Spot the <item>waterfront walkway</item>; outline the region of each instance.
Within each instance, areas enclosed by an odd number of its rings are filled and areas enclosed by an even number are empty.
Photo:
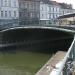
[[[52,71],[52,70],[56,68],[56,66],[55,68],[56,64],[60,62],[64,57],[66,53],[67,52],[59,51],[54,55],[53,55],[51,59],[39,70],[36,74],[37,75],[49,75]]]

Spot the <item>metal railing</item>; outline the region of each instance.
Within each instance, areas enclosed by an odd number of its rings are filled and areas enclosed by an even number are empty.
[[[61,62],[62,62],[60,66],[61,67],[56,68],[56,72],[54,72],[54,75],[72,75],[72,73],[75,69],[75,68],[72,67],[75,67],[73,64],[75,63],[75,37],[74,35],[74,39],[69,49],[64,58]],[[51,75],[51,74],[50,73],[50,75]]]
[[[16,27],[20,27],[31,26],[36,26],[49,27],[55,27],[62,28],[66,29],[75,30],[75,26],[73,25],[64,25],[66,26],[62,25],[52,24],[44,24],[46,23],[41,24],[39,20],[38,23],[36,21],[32,22],[23,20],[19,20],[19,19],[16,21],[11,21],[13,22],[10,21],[6,23],[2,24],[0,24],[0,31],[3,30],[12,28]]]

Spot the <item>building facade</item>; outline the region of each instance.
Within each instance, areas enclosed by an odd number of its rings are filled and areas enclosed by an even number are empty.
[[[50,22],[49,15],[49,4],[45,3],[47,2],[40,1],[40,24],[48,24]]]
[[[40,22],[44,23],[45,24],[53,24],[54,23],[56,18],[59,17],[60,11],[60,5],[54,1],[52,1],[46,0],[48,1],[43,0],[41,1],[40,2]]]
[[[67,14],[70,14],[75,12],[74,8],[73,10],[72,8],[72,5],[63,3],[58,3],[55,1],[50,1],[48,0],[44,1],[46,0],[41,0],[40,3],[40,21],[45,24],[55,24],[56,23],[56,19],[60,16]]]
[[[0,24],[4,24],[11,23],[18,20],[19,18],[19,9],[18,0],[0,0]]]
[[[54,24],[57,17],[59,17],[60,13],[60,7],[58,3],[54,1],[50,1],[49,7],[50,11],[49,9],[50,19],[51,23]]]
[[[61,12],[60,10],[60,16],[73,13],[75,12],[75,10],[73,9],[71,4],[59,3],[60,7]]]
[[[40,13],[39,15],[40,11],[40,1],[38,0],[19,0],[19,11],[20,19],[21,23],[28,24],[33,24],[37,23],[38,25],[39,21]]]
[[[19,18],[20,16],[19,20],[21,23],[22,25],[22,23],[25,24],[33,24],[31,25],[36,24],[42,24],[42,25],[46,24],[44,25],[49,24],[55,24],[56,23],[56,19],[60,16],[67,14],[74,13],[75,11],[73,8],[72,10],[72,5],[63,3],[59,3],[55,1],[45,0],[19,0]]]

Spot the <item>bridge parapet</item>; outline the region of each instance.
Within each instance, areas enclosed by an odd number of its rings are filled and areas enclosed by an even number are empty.
[[[24,27],[31,26],[35,26],[48,27],[53,27],[66,29],[75,30],[75,26],[73,25],[63,25],[51,24],[46,24],[48,25],[44,24],[38,24],[40,23],[36,24],[37,23],[33,24],[25,24],[22,22],[18,20],[19,21],[11,22],[10,22],[6,24],[0,24],[0,31],[3,30],[12,28],[19,27]]]
[[[8,24],[0,24],[0,31],[4,30],[18,27],[23,27],[34,26],[38,27],[36,26],[45,27],[53,27],[66,29],[75,30],[75,25],[63,25],[51,24],[41,24],[38,22],[39,23],[34,22],[36,23],[29,23],[29,21],[18,20],[16,21],[15,19],[15,21],[7,23]],[[26,22],[28,23],[25,23]]]
[[[62,61],[60,62],[62,62],[58,68],[56,68],[55,72],[54,70],[54,75],[72,75],[72,74],[75,69],[74,62],[75,64],[75,37],[74,35],[74,39],[67,53],[66,54],[66,55]],[[50,73],[50,75],[51,75],[51,74]]]

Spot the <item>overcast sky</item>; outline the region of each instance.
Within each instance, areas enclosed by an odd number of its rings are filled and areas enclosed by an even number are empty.
[[[70,4],[72,4],[74,9],[75,9],[75,0],[56,0],[54,1],[60,2],[64,2]]]

